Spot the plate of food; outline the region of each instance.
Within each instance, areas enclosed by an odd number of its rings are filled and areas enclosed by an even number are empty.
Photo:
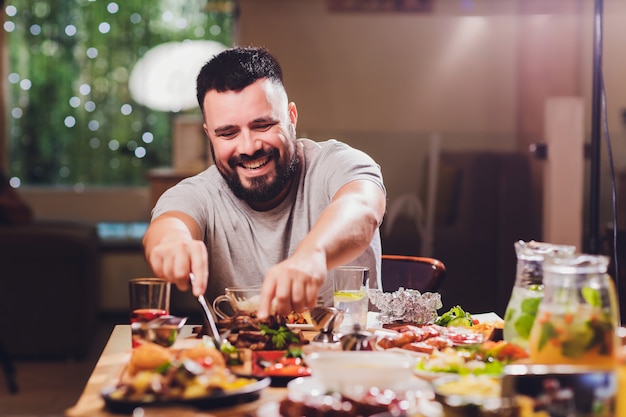
[[[316,330],[312,323],[311,317],[309,311],[304,311],[300,313],[292,312],[286,316],[286,324],[289,328],[294,329],[298,329],[304,331],[311,331]]]
[[[498,377],[502,375],[505,366],[511,363],[522,361],[528,358],[527,352],[522,348],[504,341],[487,341],[478,345],[454,346],[435,350],[428,357],[418,358],[415,367],[415,374],[423,379],[432,380],[446,376],[463,375]]]
[[[280,387],[284,387],[287,383],[295,378],[309,376],[311,375],[311,370],[305,362],[300,347],[283,351],[253,351],[251,356],[252,358],[252,374],[258,377],[267,376],[271,378],[271,386]]]
[[[104,389],[101,393],[106,408],[110,411],[120,413],[132,412],[136,407],[156,406],[187,405],[202,409],[208,409],[252,401],[258,399],[262,390],[270,385],[270,379],[266,377],[242,376],[233,372],[226,366],[223,356],[214,346],[199,341],[195,346],[184,349],[172,349],[149,343],[136,347],[131,353],[129,361],[117,383]]]

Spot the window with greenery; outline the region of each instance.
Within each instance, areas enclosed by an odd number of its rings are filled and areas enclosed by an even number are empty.
[[[13,187],[22,184],[34,185],[83,187],[88,186],[138,185],[145,184],[147,169],[169,165],[171,158],[171,121],[176,112],[154,110],[135,102],[130,95],[128,81],[133,66],[149,49],[165,42],[191,40],[213,40],[225,45],[231,45],[235,12],[228,1],[194,0],[54,0],[6,0],[4,4],[6,41],[8,49],[8,67],[7,71],[8,99],[7,111],[9,171]]]

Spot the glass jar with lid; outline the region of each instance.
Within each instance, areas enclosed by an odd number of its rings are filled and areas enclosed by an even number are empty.
[[[547,258],[544,264],[544,296],[539,305],[536,318],[529,339],[530,356],[533,363],[552,364],[580,364],[592,366],[615,366],[617,343],[616,330],[619,316],[614,283],[607,273],[609,258],[601,255],[579,254],[569,258]]]
[[[546,257],[571,257],[576,250],[575,246],[532,241],[526,242],[521,240],[514,243],[517,258],[516,279],[505,313],[503,335],[505,341],[518,345],[528,350],[528,340],[532,326],[534,322],[538,306],[543,296],[543,264]]]

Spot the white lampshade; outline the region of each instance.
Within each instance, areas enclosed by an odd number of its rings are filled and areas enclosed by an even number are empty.
[[[129,80],[129,88],[132,98],[139,103],[155,110],[177,112],[197,107],[196,92],[196,78],[202,66],[214,56],[228,48],[221,43],[208,40],[187,40],[182,42],[169,42],[158,45],[147,52],[136,64],[131,72]]]

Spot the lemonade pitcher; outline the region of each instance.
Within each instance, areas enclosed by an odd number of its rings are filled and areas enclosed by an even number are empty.
[[[543,264],[545,259],[552,256],[563,257],[571,257],[575,251],[575,246],[565,245],[558,245],[549,243],[532,241],[525,242],[520,240],[514,243],[517,258],[516,279],[509,302],[505,311],[503,337],[507,342],[516,344],[528,350],[528,340],[536,315],[539,303],[543,297]]]
[[[614,284],[607,272],[609,258],[605,256],[580,254],[569,258],[548,258],[544,264],[544,296],[539,305],[537,316],[529,337],[530,358],[534,363],[549,364],[570,364],[614,367],[616,362],[617,339],[616,332],[619,317]]]

